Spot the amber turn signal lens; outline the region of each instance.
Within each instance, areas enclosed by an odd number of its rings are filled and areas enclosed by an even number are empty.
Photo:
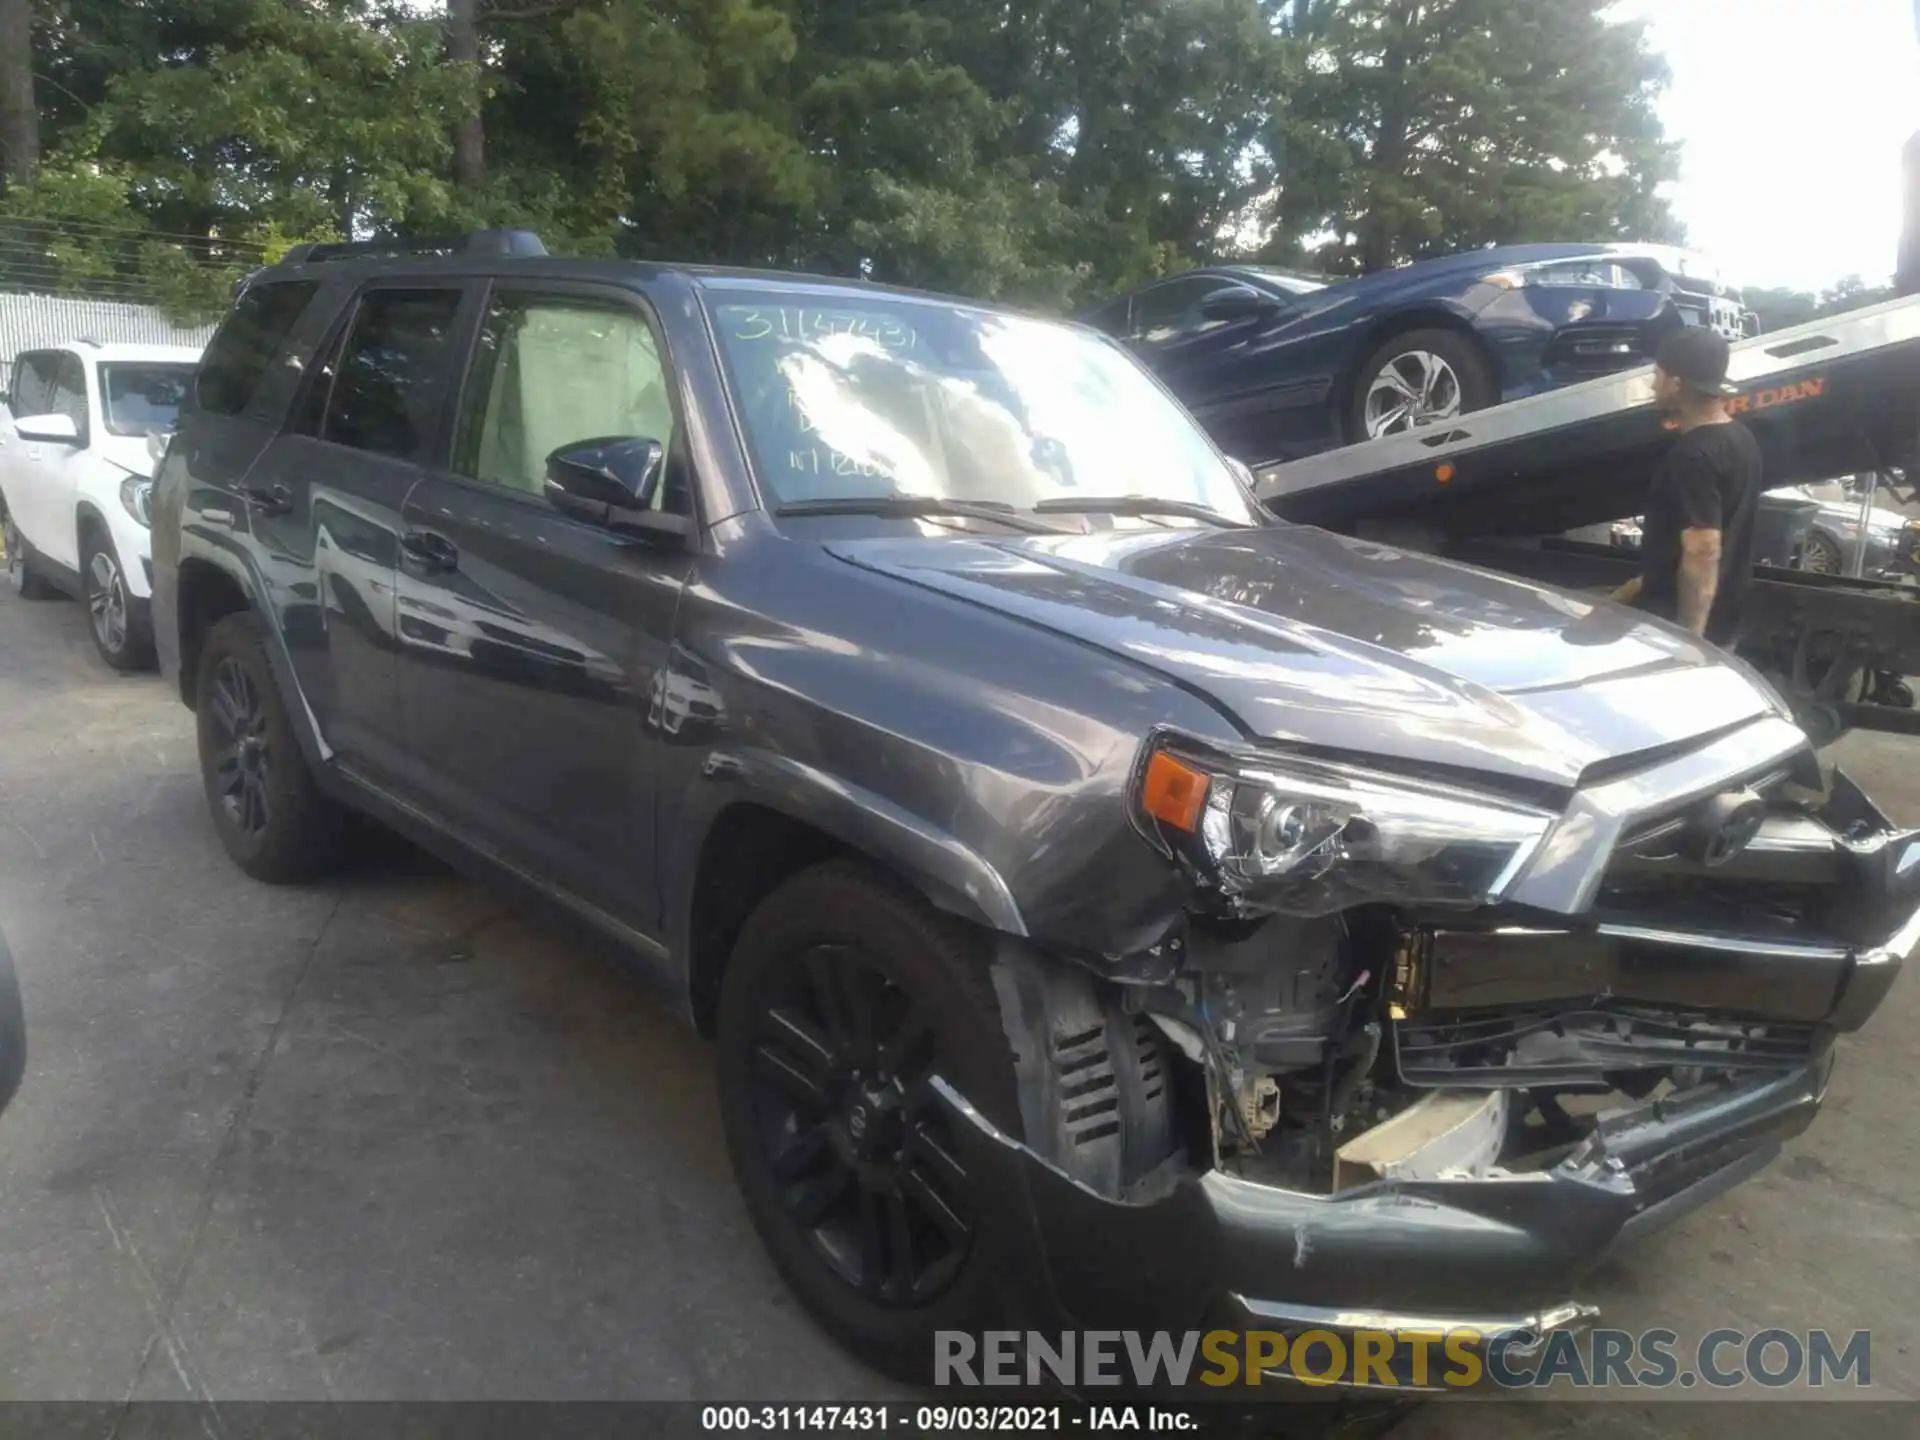
[[[1206,800],[1209,777],[1163,751],[1153,754],[1145,774],[1142,795],[1143,808],[1149,815],[1184,832],[1192,832],[1197,828]]]
[[[1455,467],[1450,463],[1443,463],[1436,467],[1435,474],[1437,482],[1444,484],[1448,482],[1455,476]]]

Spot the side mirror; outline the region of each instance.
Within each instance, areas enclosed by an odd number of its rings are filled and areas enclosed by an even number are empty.
[[[15,432],[23,440],[75,445],[79,443],[79,429],[70,415],[55,412],[19,418],[15,422]]]
[[[612,529],[684,536],[692,531],[689,517],[656,512],[652,507],[663,479],[665,452],[660,442],[646,436],[590,438],[560,447],[547,456],[544,491],[550,505],[573,518]]]
[[[1235,285],[1209,293],[1199,303],[1200,314],[1209,320],[1232,321],[1254,318],[1268,313],[1278,308],[1278,301],[1248,286]]]

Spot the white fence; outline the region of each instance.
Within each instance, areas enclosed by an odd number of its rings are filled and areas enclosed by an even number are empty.
[[[212,325],[178,327],[156,308],[134,304],[19,293],[0,293],[0,393],[10,389],[12,360],[20,352],[86,338],[105,344],[118,343],[174,344],[204,346],[215,329]]]

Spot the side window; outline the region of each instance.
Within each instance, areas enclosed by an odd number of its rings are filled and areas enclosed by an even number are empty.
[[[57,368],[48,411],[68,415],[83,438],[87,435],[89,414],[84,363],[77,355],[61,353]]]
[[[1111,336],[1124,339],[1129,334],[1130,296],[1121,296],[1085,316],[1085,323]]]
[[[433,439],[439,403],[452,359],[451,344],[461,296],[459,289],[375,289],[362,296],[341,350],[325,414],[322,438],[328,442],[403,459],[419,459]]]
[[[1135,297],[1133,308],[1133,338],[1145,344],[1161,344],[1198,334],[1222,322],[1210,321],[1199,313],[1199,302],[1214,291],[1232,288],[1235,282],[1219,277],[1194,277],[1166,282]]]
[[[638,436],[654,439],[672,456],[674,424],[666,371],[655,332],[641,315],[622,305],[512,291],[497,291],[491,296],[466,385],[452,462],[456,472],[529,495],[541,495],[547,455],[567,443],[603,437]],[[691,508],[672,461],[655,506],[682,511]]]
[[[48,413],[52,408],[52,391],[59,358],[57,352],[34,352],[20,355],[15,362],[11,409],[16,418]]]
[[[318,288],[316,282],[280,282],[259,283],[245,290],[205,350],[195,382],[195,399],[201,410],[220,415],[237,415],[245,409],[281,348],[285,338]]]
[[[346,332],[343,328],[328,338],[318,358],[305,378],[305,390],[298,392],[293,415],[288,428],[293,433],[317,438],[321,435]]]

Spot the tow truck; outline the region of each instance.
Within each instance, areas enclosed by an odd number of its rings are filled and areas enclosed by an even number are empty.
[[[1651,365],[1254,472],[1256,494],[1278,516],[1404,549],[1423,551],[1573,590],[1611,590],[1637,572],[1636,554],[1567,534],[1639,515],[1655,461],[1672,437],[1653,403]],[[1862,519],[1880,493],[1912,499],[1920,467],[1920,296],[1911,296],[1739,342],[1732,347],[1729,377],[1742,392],[1729,404],[1762,445],[1767,489],[1863,474]],[[1826,745],[1853,727],[1920,735],[1910,676],[1920,674],[1920,587],[1911,578],[1824,574],[1792,569],[1775,553],[1756,564],[1747,620],[1737,651],[1773,682],[1815,744]],[[1908,560],[1920,564],[1920,519],[1899,541]]]

